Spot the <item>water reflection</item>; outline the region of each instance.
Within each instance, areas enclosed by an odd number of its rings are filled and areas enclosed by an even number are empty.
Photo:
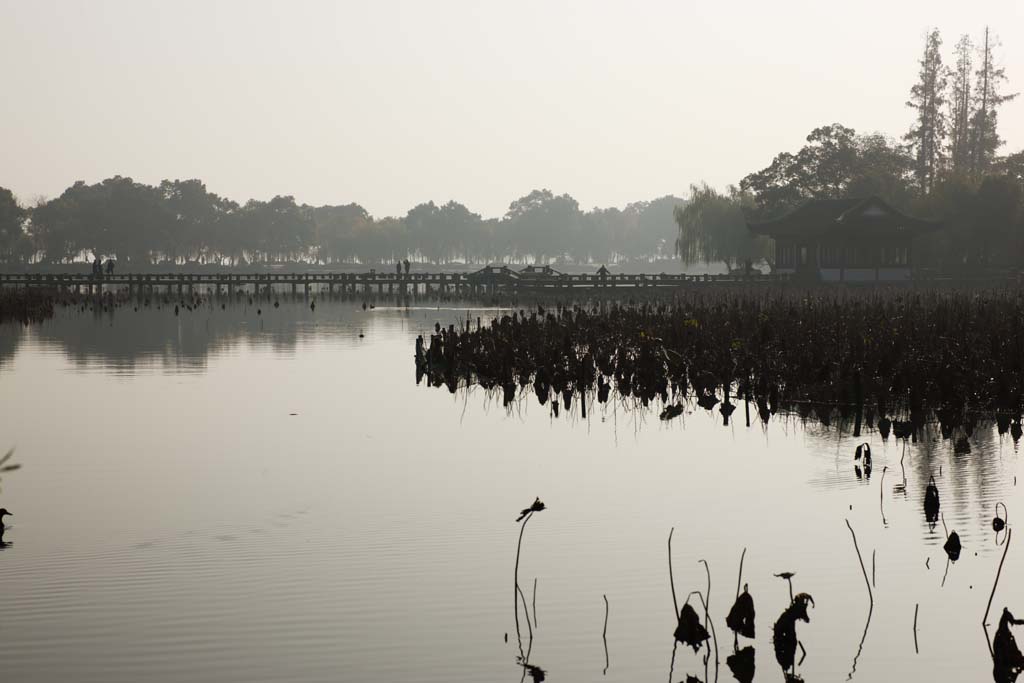
[[[2,521],[5,516],[12,516],[14,515],[5,508],[0,508],[0,551],[7,548],[12,544],[4,540],[4,535],[7,528]]]
[[[993,675],[996,683],[1013,683],[1024,669],[1024,655],[1017,644],[1014,634],[1010,630],[1010,626],[1024,625],[1024,619],[1016,619],[1008,609],[1004,608],[993,644],[993,656],[994,664]]]
[[[688,603],[701,628],[726,624],[732,577],[706,592],[701,555],[731,572],[741,545],[750,544],[749,577],[739,577],[735,596],[756,595],[762,621],[757,640],[738,641],[755,620],[740,620],[732,648],[723,640],[724,672],[710,672],[711,647],[680,647],[671,680],[752,679],[758,649],[763,679],[777,681],[771,625],[804,589],[822,601],[809,626],[796,618],[792,629],[810,653],[797,646],[785,679],[843,680],[862,628],[861,593],[848,600],[848,537],[834,538],[846,512],[879,558],[879,614],[871,625],[872,643],[894,643],[889,650],[868,645],[857,665],[862,680],[887,680],[882,667],[895,666],[902,681],[918,670],[928,680],[979,680],[993,664],[970,618],[970,642],[955,654],[942,651],[943,639],[961,635],[960,614],[980,612],[999,555],[990,539],[993,515],[996,497],[1014,507],[1019,496],[1012,487],[1012,432],[975,425],[970,454],[958,454],[936,426],[898,440],[865,417],[856,438],[854,421],[778,412],[761,424],[756,404],[722,428],[721,401],[710,410],[680,402],[672,420],[655,420],[662,406],[623,403],[606,383],[605,403],[591,393],[556,397],[562,420],[548,418],[553,397],[538,411],[534,392],[499,411],[505,392],[418,392],[406,362],[413,337],[435,325],[464,324],[465,311],[364,311],[318,304],[314,313],[306,305],[188,311],[67,316],[11,335],[19,359],[4,369],[11,409],[12,439],[38,450],[23,499],[0,498],[33,526],[31,538],[4,557],[6,628],[0,654],[18,678],[55,679],[81,665],[84,680],[173,680],[205,670],[224,675],[253,661],[249,680],[325,680],[327,664],[341,660],[349,680],[486,680],[496,665],[521,680],[595,678],[602,667],[593,607],[606,590],[625,626],[614,630],[617,663],[608,680],[664,680],[668,632],[679,625],[681,608],[668,621],[659,530],[680,522],[680,585],[696,587],[719,608],[706,619],[696,595]],[[552,561],[545,630],[519,612],[521,651],[500,644],[507,620],[507,571],[513,555],[510,523],[538,488],[561,516],[530,523],[514,599],[525,608],[534,561]],[[940,594],[938,571],[927,575],[925,553],[941,561],[947,536],[930,527],[922,506],[930,482],[942,500],[941,512],[965,550]],[[268,500],[312,512],[321,523],[267,542],[275,526],[251,522]],[[178,421],[137,408],[139,390],[171,394]],[[850,470],[857,443],[870,443],[875,470],[869,485]],[[57,500],[101,507],[86,526],[58,509]],[[926,617],[921,635],[922,657],[914,659],[909,620],[918,600]],[[999,597],[1000,604],[1019,604],[1012,553]],[[277,668],[283,651],[304,653],[322,669]],[[404,668],[393,655],[394,634],[404,628],[416,635],[401,647],[415,667]],[[33,393],[41,354],[53,371],[32,403],[13,400]],[[155,365],[173,377],[107,378]],[[65,397],[59,421],[38,408],[52,395]],[[119,651],[129,653],[135,668],[105,669]],[[792,592],[772,572],[797,568]],[[248,346],[297,356],[285,366],[271,353],[250,353]],[[295,403],[299,390],[331,408],[313,414],[314,401]],[[414,443],[394,435],[395,424],[423,437]],[[187,521],[178,520],[182,493],[191,497]],[[610,491],[631,502],[609,513]],[[84,640],[86,620],[107,637]],[[615,420],[634,431],[616,442]],[[242,636],[266,655],[235,646]],[[152,613],[170,614],[172,621],[147,622]],[[276,401],[280,404],[253,417],[253,408]],[[71,652],[95,652],[83,666]],[[879,521],[879,494],[889,526]],[[199,636],[210,651],[191,645]]]
[[[303,300],[283,296],[274,302],[241,300],[227,303],[205,300],[195,305],[178,303],[176,299],[144,305],[85,309],[59,308],[53,318],[41,324],[26,326],[8,323],[0,325],[0,371],[10,362],[26,340],[62,354],[77,367],[126,374],[154,368],[178,372],[198,372],[206,370],[209,358],[231,354],[241,346],[265,346],[277,353],[290,354],[303,345],[329,336],[338,343],[353,347],[374,330],[385,335],[395,332],[404,333],[413,326],[425,327],[440,316],[469,319],[490,310],[455,304],[419,306],[372,306],[364,308],[353,302],[323,300],[312,306]]]
[[[752,646],[747,646],[743,648],[734,650],[733,654],[729,655],[726,660],[727,666],[735,679],[740,683],[752,683],[755,673],[755,648]]]

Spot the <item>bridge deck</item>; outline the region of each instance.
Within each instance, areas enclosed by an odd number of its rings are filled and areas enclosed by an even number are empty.
[[[672,288],[700,283],[727,283],[779,282],[787,280],[786,276],[767,276],[636,274],[583,274],[527,275],[503,268],[468,273],[419,273],[401,274],[371,271],[363,273],[328,273],[322,272],[290,273],[119,273],[96,275],[80,273],[42,273],[0,274],[0,286],[27,287],[47,287],[80,291],[97,289],[160,290],[190,290],[201,289],[239,291],[248,288],[259,290],[288,287],[295,291],[300,287],[307,293],[313,288],[342,291],[401,291],[414,292],[437,291],[517,291],[613,288]]]

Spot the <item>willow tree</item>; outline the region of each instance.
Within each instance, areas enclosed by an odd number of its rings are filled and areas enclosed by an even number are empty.
[[[748,260],[760,260],[767,252],[765,238],[753,236],[749,231],[742,207],[743,195],[735,188],[730,188],[729,194],[723,194],[703,182],[701,185],[691,185],[689,203],[675,208],[674,217],[678,227],[678,236],[676,240],[676,253],[685,264],[723,262],[729,268]]]

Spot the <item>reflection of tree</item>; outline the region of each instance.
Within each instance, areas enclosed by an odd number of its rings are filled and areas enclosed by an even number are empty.
[[[14,350],[26,334],[36,343],[60,348],[71,363],[78,366],[98,364],[116,371],[130,372],[141,366],[154,366],[172,369],[203,369],[210,355],[222,354],[242,345],[265,346],[282,353],[294,351],[302,341],[324,333],[328,329],[353,336],[366,326],[374,324],[372,317],[361,322],[349,315],[335,316],[330,314],[331,308],[319,307],[315,313],[304,303],[287,303],[277,308],[265,303],[250,306],[245,303],[228,304],[222,309],[220,304],[204,303],[190,311],[183,307],[176,317],[173,311],[177,297],[165,304],[154,300],[149,306],[130,303],[112,311],[90,314],[72,310],[61,310],[51,321],[24,330],[13,326],[0,326],[0,364]]]
[[[25,327],[19,324],[0,324],[0,369],[14,358],[20,346],[25,333]]]

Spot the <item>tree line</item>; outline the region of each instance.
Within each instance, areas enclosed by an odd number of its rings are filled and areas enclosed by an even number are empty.
[[[976,43],[967,34],[958,40],[952,54],[952,67],[945,65],[940,31],[928,31],[917,75],[905,105],[914,111],[914,123],[899,141],[881,133],[863,134],[837,123],[813,129],[799,151],[778,153],[767,167],[749,174],[723,192],[702,184],[691,187],[691,201],[677,210],[677,250],[684,261],[724,261],[732,265],[750,259],[770,256],[770,245],[765,238],[754,238],[742,229],[748,219],[763,220],[785,214],[807,200],[877,195],[908,214],[943,220],[944,229],[919,239],[918,261],[946,269],[965,267],[1017,266],[1024,255],[1024,151],[999,155],[1004,145],[998,131],[998,110],[1018,94],[1006,92],[1007,76],[994,54],[998,41],[987,27]]]
[[[11,192],[0,187],[0,263],[62,263],[90,258],[113,258],[124,265],[202,263],[240,265],[286,261],[331,264],[387,264],[407,258],[435,263],[530,262],[611,263],[678,256],[685,262],[723,262],[731,266],[770,257],[770,244],[763,238],[752,238],[746,222],[779,216],[809,199],[877,195],[910,214],[943,220],[946,228],[921,239],[917,259],[941,267],[1016,265],[1024,252],[1024,150],[1003,155],[998,125],[1000,108],[1018,95],[1006,91],[1008,77],[994,54],[999,42],[987,28],[977,40],[962,35],[946,64],[941,34],[935,29],[927,33],[915,83],[905,104],[915,114],[910,129],[899,140],[881,133],[864,134],[838,123],[814,128],[799,151],[778,153],[767,167],[748,174],[724,192],[700,183],[691,187],[687,201],[673,195],[616,208],[583,210],[572,196],[538,189],[512,202],[503,217],[484,218],[457,201],[419,204],[400,217],[373,218],[360,204],[301,206],[290,195],[238,203],[210,192],[200,180],[165,180],[155,187],[119,175],[94,184],[76,182],[58,197],[22,207]]]
[[[360,204],[313,206],[299,204],[290,196],[277,196],[268,201],[250,200],[241,204],[210,192],[201,180],[166,180],[155,186],[118,176],[93,184],[78,181],[58,197],[23,208],[8,189],[0,188],[0,261],[10,263],[65,263],[83,259],[112,258],[123,266],[194,263],[241,265],[287,261],[326,264],[357,263],[392,263],[406,258],[434,263],[510,261],[609,263],[638,259],[672,258],[675,233],[672,210],[684,200],[671,196],[632,203],[623,208],[595,208],[585,212],[569,194],[556,195],[549,190],[535,190],[511,203],[504,217],[486,219],[457,202],[419,204],[400,217],[373,218]]]

